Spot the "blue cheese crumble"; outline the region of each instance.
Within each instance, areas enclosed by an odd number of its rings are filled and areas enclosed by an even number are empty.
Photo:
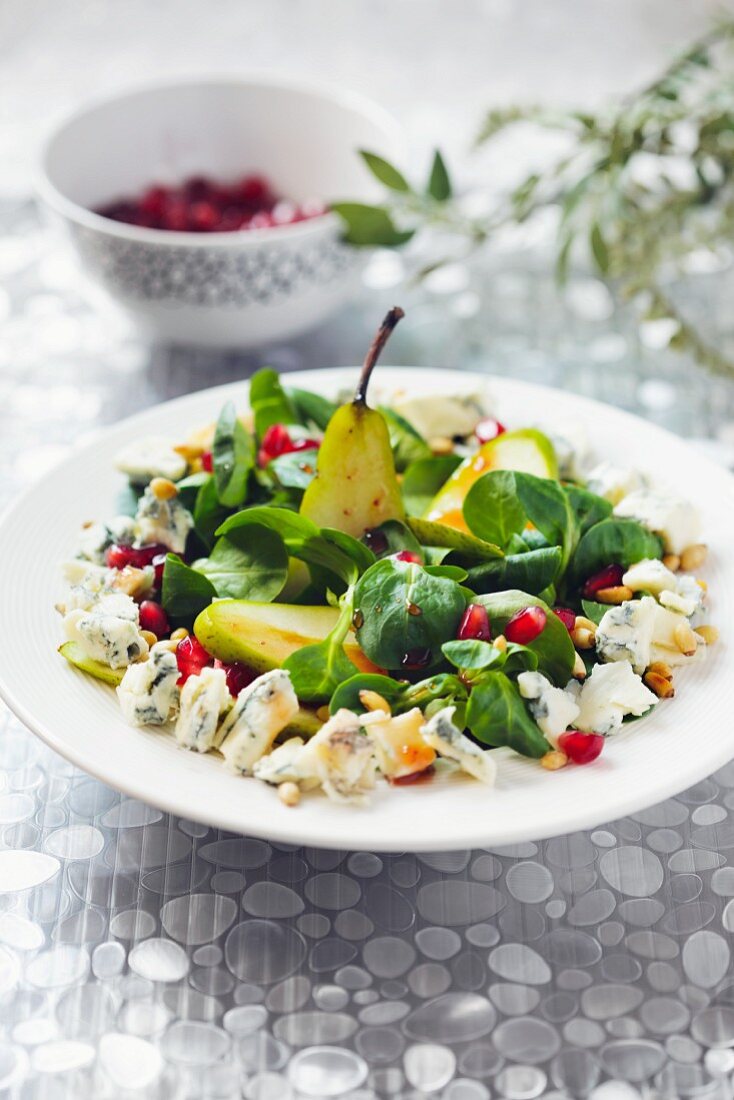
[[[116,468],[127,476],[131,483],[138,485],[147,485],[153,478],[160,477],[176,482],[186,474],[187,462],[174,448],[170,440],[160,436],[149,436],[137,440],[125,446],[117,455],[115,459]]]
[[[579,714],[579,708],[575,699],[568,691],[555,687],[547,677],[537,671],[527,671],[520,674],[517,681],[520,694],[528,703],[529,710],[540,729],[553,746],[556,748],[557,738],[569,728]]]
[[[582,686],[573,680],[566,689],[576,696],[579,712],[574,724],[579,730],[607,735],[616,733],[621,727],[624,718],[629,715],[641,716],[657,703],[657,696],[646,687],[628,660],[620,660],[612,663],[596,665]]]
[[[146,660],[129,666],[116,690],[124,717],[129,723],[137,726],[166,724],[177,708],[179,693],[177,682],[180,674],[175,654],[167,643],[157,643],[152,647]]]
[[[688,547],[698,542],[701,529],[700,517],[696,508],[689,502],[668,494],[646,490],[637,490],[624,497],[614,510],[616,516],[635,519],[662,539],[666,552],[679,555]]]
[[[244,774],[250,773],[255,762],[269,750],[275,738],[298,713],[299,705],[287,671],[276,669],[262,675],[240,692],[234,705],[222,724],[218,736],[220,750],[231,770]]]
[[[148,486],[140,499],[136,516],[138,539],[143,544],[158,543],[167,547],[170,551],[180,554],[184,552],[188,535],[193,527],[193,519],[190,513],[176,497],[166,500],[157,498]]]
[[[597,627],[596,636],[596,647],[599,658],[605,662],[628,661],[636,673],[642,674],[651,662],[651,648],[657,620],[658,605],[653,597],[647,596],[639,600],[629,600],[611,608],[605,613]]]
[[[483,750],[466,736],[453,722],[455,707],[451,706],[444,708],[431,717],[421,730],[424,741],[438,754],[457,763],[461,769],[487,785],[493,785],[496,779],[497,767],[490,750]]]
[[[149,648],[138,627],[138,608],[133,599],[125,594],[112,594],[104,596],[90,611],[79,608],[69,611],[63,619],[63,627],[67,639],[78,643],[90,659],[98,661],[114,669],[124,667],[147,655]]]
[[[221,716],[231,707],[232,699],[226,685],[226,675],[223,669],[204,667],[198,676],[189,676],[181,690],[180,697],[180,710],[175,729],[175,737],[183,747],[202,753],[219,746],[217,731]]]

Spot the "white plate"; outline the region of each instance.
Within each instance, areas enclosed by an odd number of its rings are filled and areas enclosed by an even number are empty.
[[[706,661],[677,675],[678,696],[609,741],[598,763],[551,773],[504,750],[498,754],[500,780],[494,790],[470,780],[452,778],[398,790],[382,784],[369,808],[336,806],[321,795],[306,796],[297,810],[284,807],[271,787],[228,774],[219,758],[182,751],[169,734],[131,728],[122,719],[113,690],[72,669],[56,651],[61,639],[60,620],[53,606],[60,590],[60,563],[73,552],[81,522],[111,516],[122,481],[112,468],[113,456],[123,443],[152,432],[182,438],[193,428],[214,419],[227,398],[246,408],[247,386],[241,383],[197,393],[144,412],[100,433],[95,441],[80,448],[22,497],[0,521],[0,694],[24,722],[58,752],[109,785],[170,812],[230,830],[286,842],[347,849],[428,850],[504,845],[589,828],[655,803],[697,782],[734,756],[734,725],[731,720],[734,649],[727,645],[734,619],[734,555],[731,551],[734,479],[669,433],[616,409],[576,396],[515,381],[426,369],[378,368],[379,383],[427,392],[487,387],[500,420],[514,427],[547,420],[586,426],[599,456],[646,469],[700,506],[711,551],[705,574],[711,593],[711,620],[721,628],[722,640],[707,653]],[[288,381],[332,395],[356,377],[352,369],[290,375]]]

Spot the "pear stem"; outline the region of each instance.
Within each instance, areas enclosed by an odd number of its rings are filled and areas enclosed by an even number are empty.
[[[365,405],[368,385],[372,372],[383,349],[396,325],[405,315],[402,308],[394,306],[388,312],[382,322],[372,342],[365,358],[358,384],[355,392],[354,403],[358,405]]]

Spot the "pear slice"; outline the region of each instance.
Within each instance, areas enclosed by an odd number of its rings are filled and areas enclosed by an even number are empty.
[[[451,475],[435,497],[426,511],[424,518],[464,531],[469,531],[463,516],[463,504],[469,489],[484,474],[492,470],[512,470],[530,474],[547,479],[557,479],[558,471],[555,451],[548,437],[538,430],[529,428],[503,433],[480,447],[478,451],[466,458]]]
[[[113,669],[106,665],[89,657],[81,645],[74,641],[67,641],[60,646],[58,652],[65,657],[68,662],[76,668],[97,679],[115,687],[120,684],[126,669],[124,668]]]
[[[288,656],[302,647],[322,641],[335,625],[339,614],[338,609],[328,606],[306,606],[277,603],[262,603],[238,600],[217,600],[199,614],[194,625],[194,633],[206,650],[215,657],[225,662],[239,661],[260,673],[282,666]],[[344,646],[346,654],[359,671],[374,672],[378,668],[363,654],[350,631]]]
[[[359,539],[366,530],[380,525],[390,519],[403,519],[405,514],[400,487],[397,479],[387,424],[381,413],[366,404],[366,394],[371,373],[391,332],[404,314],[400,307],[393,307],[386,316],[367,354],[353,401],[338,408],[329,422],[318,453],[316,475],[305,491],[300,512],[321,527],[335,528]]]

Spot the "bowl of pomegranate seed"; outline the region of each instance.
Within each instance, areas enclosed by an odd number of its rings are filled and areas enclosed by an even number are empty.
[[[398,128],[390,116],[372,102],[343,91],[264,80],[218,78],[145,86],[81,109],[54,130],[41,156],[39,191],[45,205],[66,230],[86,276],[102,286],[148,336],[161,341],[220,347],[248,347],[295,336],[325,320],[358,291],[365,254],[344,244],[339,220],[328,204],[344,196],[373,201],[376,187],[356,151],[364,147],[394,155],[400,144]]]

